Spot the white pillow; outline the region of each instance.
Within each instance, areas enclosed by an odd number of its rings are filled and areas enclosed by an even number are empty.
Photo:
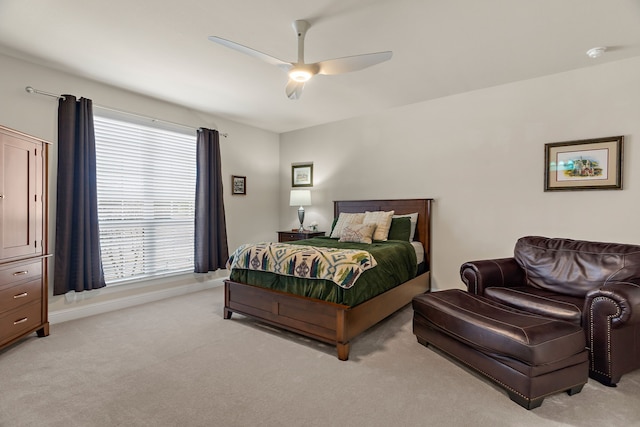
[[[352,224],[362,224],[364,219],[365,215],[364,213],[343,213],[345,212],[339,214],[338,220],[335,225],[331,233],[330,237],[335,238],[340,238],[343,230],[345,226]]]
[[[417,213],[405,214],[397,215],[393,215],[393,218],[408,217],[410,217],[410,223],[411,227],[410,232],[410,241],[414,241],[414,239],[417,223],[418,215],[420,215],[416,212]]]
[[[339,242],[352,242],[372,244],[372,238],[376,225],[372,223],[366,224],[350,224],[344,227]]]
[[[390,211],[386,212],[382,211],[378,211],[372,212],[366,211],[364,216],[363,224],[372,223],[376,224],[376,228],[373,235],[373,240],[383,241],[387,241],[392,218],[394,211]]]

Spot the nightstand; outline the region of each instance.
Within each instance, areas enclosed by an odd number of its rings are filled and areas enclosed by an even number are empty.
[[[303,240],[306,239],[319,236],[325,236],[325,231],[310,231],[306,230],[301,232],[296,230],[294,231],[278,231],[278,242],[283,242]]]

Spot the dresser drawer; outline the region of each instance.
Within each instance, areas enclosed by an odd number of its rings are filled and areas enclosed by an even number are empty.
[[[13,283],[31,279],[41,277],[42,273],[42,260],[38,260],[36,261],[21,263],[12,263],[0,266],[0,289],[2,289],[4,285],[8,285]]]
[[[36,301],[41,300],[42,296],[42,284],[41,277],[27,282],[23,282],[13,286],[0,287],[0,315],[5,312],[30,303]]]
[[[37,301],[10,311],[0,314],[0,345],[13,339],[27,332],[36,328],[42,324],[42,306],[41,301]]]
[[[298,231],[281,231],[277,232],[278,234],[278,242],[285,242],[302,240],[325,235],[325,232],[319,231],[310,231],[306,230],[302,232]]]
[[[294,241],[304,239],[304,237],[298,235],[298,233],[293,232],[291,233],[280,233],[279,235],[279,239],[281,242]]]

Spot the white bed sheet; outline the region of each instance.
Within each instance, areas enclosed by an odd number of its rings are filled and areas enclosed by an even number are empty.
[[[425,254],[423,245],[419,242],[415,241],[411,242],[411,243],[415,250],[417,259],[417,264],[419,264],[425,260]]]

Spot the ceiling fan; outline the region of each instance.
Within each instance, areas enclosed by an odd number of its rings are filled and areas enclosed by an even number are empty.
[[[307,31],[310,27],[310,22],[303,20],[295,20],[292,25],[297,34],[298,42],[298,58],[297,62],[290,63],[234,42],[215,36],[209,36],[208,39],[227,47],[277,66],[287,72],[289,76],[289,80],[286,86],[285,91],[288,98],[293,100],[300,99],[305,82],[317,74],[330,75],[340,74],[360,70],[388,60],[392,57],[392,52],[388,51],[357,55],[327,60],[310,64],[304,63],[304,39]]]

